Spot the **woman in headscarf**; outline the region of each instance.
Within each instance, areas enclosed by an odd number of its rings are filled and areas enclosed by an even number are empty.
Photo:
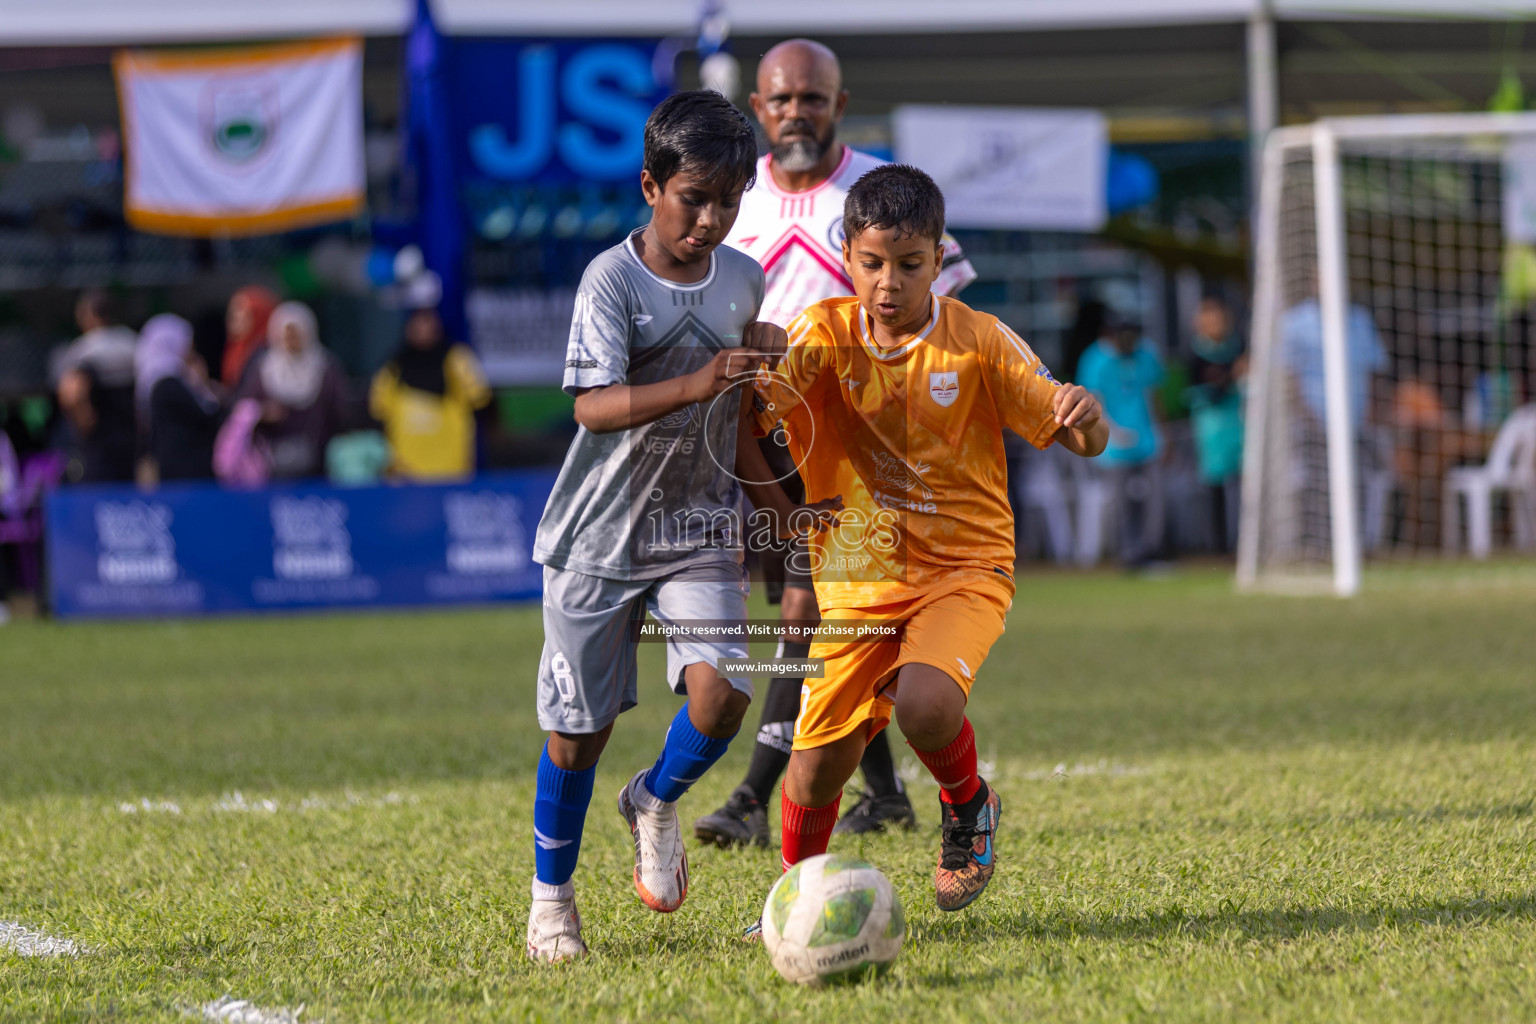
[[[135,355],[135,403],[149,458],[154,461],[159,481],[211,478],[213,449],[221,405],[207,382],[206,368],[193,349],[193,329],[187,321],[172,314],[158,314],[143,325]]]
[[[249,286],[239,289],[230,300],[226,314],[226,340],[221,369],[221,380],[227,388],[234,389],[240,385],[243,372],[251,358],[266,342],[270,317],[278,304],[277,297],[269,290],[260,286]]]
[[[345,428],[347,415],[347,392],[344,374],[337,360],[320,345],[314,313],[305,304],[287,301],[274,310],[269,321],[268,346],[257,354],[246,373],[239,397],[256,399],[263,411],[256,433],[269,450],[272,478],[289,478],[324,475],[326,449],[332,439]]]
[[[475,413],[489,403],[491,396],[484,374],[471,348],[448,340],[437,307],[441,290],[435,275],[428,275],[406,290],[405,303],[410,310],[401,347],[373,379],[369,405],[374,417],[382,423],[392,451],[391,472],[398,478],[415,481],[443,481],[468,478],[475,468]]]

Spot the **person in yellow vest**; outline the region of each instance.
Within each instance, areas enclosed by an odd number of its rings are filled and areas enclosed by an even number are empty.
[[[468,478],[475,470],[475,413],[489,404],[492,396],[482,369],[470,346],[448,340],[437,309],[442,287],[430,270],[402,289],[404,303],[409,310],[402,345],[373,378],[370,396],[370,412],[382,424],[392,452],[391,476],[413,482],[440,482]]]

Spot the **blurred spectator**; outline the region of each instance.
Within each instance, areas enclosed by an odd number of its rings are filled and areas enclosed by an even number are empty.
[[[1161,440],[1154,409],[1153,392],[1163,382],[1163,362],[1150,341],[1143,338],[1138,324],[1108,318],[1100,338],[1087,348],[1078,364],[1076,382],[1094,392],[1100,399],[1110,426],[1110,441],[1098,461],[1110,485],[1120,527],[1120,560],[1126,568],[1147,568],[1161,551],[1164,525],[1162,481],[1158,459],[1161,453]]]
[[[234,389],[240,385],[243,373],[251,358],[266,342],[270,318],[278,303],[277,297],[268,289],[258,286],[248,286],[237,291],[229,302],[226,317],[226,343],[223,355],[220,378],[227,388]]]
[[[1314,281],[1310,281],[1308,297],[1286,310],[1280,325],[1285,367],[1289,368],[1293,402],[1304,413],[1297,422],[1300,482],[1300,538],[1304,557],[1326,557],[1331,535],[1326,438],[1327,408],[1321,311]],[[1368,426],[1376,422],[1373,394],[1378,388],[1378,376],[1388,368],[1388,359],[1371,312],[1362,305],[1352,304],[1347,308],[1345,346],[1348,419],[1357,453],[1357,477],[1361,486],[1360,538],[1368,552],[1382,536],[1382,517],[1366,507],[1381,504],[1386,479],[1392,471],[1391,446],[1383,431]]]
[[[1316,297],[1309,297],[1287,310],[1282,320],[1282,334],[1288,365],[1303,403],[1317,423],[1326,423],[1325,377],[1320,304]],[[1371,418],[1374,377],[1387,369],[1388,361],[1371,314],[1365,307],[1352,303],[1347,312],[1346,349],[1350,423],[1358,435],[1360,427]]]
[[[146,442],[146,455],[152,461],[158,481],[211,478],[212,456],[220,409],[219,400],[208,384],[206,366],[193,350],[193,330],[189,322],[173,314],[161,314],[148,320],[142,329],[136,359],[136,403]]]
[[[1410,373],[1399,380],[1393,391],[1393,425],[1400,431],[1441,429],[1451,424],[1451,418],[1436,388],[1416,374]]]
[[[1239,383],[1244,371],[1242,338],[1234,331],[1230,312],[1221,298],[1209,297],[1202,300],[1196,315],[1188,370],[1189,376],[1188,400],[1200,478],[1209,490],[1211,514],[1219,551],[1230,552],[1236,540],[1243,439],[1243,402]]]
[[[76,324],[82,332],[79,338],[58,352],[53,361],[53,379],[56,385],[70,371],[89,367],[98,386],[108,388],[131,387],[134,379],[134,354],[137,337],[134,331],[120,323],[116,305],[109,294],[98,289],[84,291],[78,298],[75,309]]]
[[[348,404],[346,379],[337,360],[320,345],[315,317],[309,307],[299,302],[284,302],[274,310],[269,321],[268,346],[257,353],[244,375],[239,397],[252,400],[260,407],[260,417],[254,428],[255,439],[264,447],[271,477],[292,478],[321,475],[324,471],[326,446],[346,427]]]
[[[262,419],[262,404],[253,398],[239,398],[233,404],[215,439],[213,458],[213,469],[218,480],[228,486],[249,489],[266,485],[271,475],[270,459],[266,443],[255,433]]]
[[[1434,368],[1408,369],[1392,390],[1392,431],[1395,445],[1393,473],[1402,490],[1403,538],[1418,548],[1430,548],[1441,543],[1442,486],[1448,471],[1464,461],[1476,461],[1486,454],[1485,437],[1480,429],[1461,426],[1450,413],[1438,389],[1425,378],[1425,369],[1432,376]]]
[[[437,307],[441,289],[434,275],[424,276],[407,289],[406,302],[411,311],[405,324],[403,344],[373,379],[370,397],[371,412],[383,425],[393,455],[391,469],[395,477],[415,481],[439,481],[467,478],[475,468],[475,412],[488,406],[492,395],[478,361],[469,346],[448,340]]]
[[[133,401],[135,332],[119,324],[109,295],[93,289],[82,294],[76,305],[76,320],[83,334],[60,353],[55,364],[58,403],[69,427],[71,455],[66,479],[75,483],[132,481],[134,474],[136,427]]]
[[[57,397],[68,427],[69,461],[65,479],[71,483],[128,482],[134,479],[136,435],[132,387],[106,387],[92,366],[88,365],[65,372],[59,383]]]

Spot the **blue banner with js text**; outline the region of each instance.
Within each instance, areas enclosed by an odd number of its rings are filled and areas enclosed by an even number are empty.
[[[667,95],[657,84],[652,65],[658,41],[618,39],[490,39],[458,37],[451,40],[451,60],[446,66],[456,134],[461,141],[458,163],[463,179],[500,183],[525,182],[637,182],[642,162],[644,125],[654,105]]]

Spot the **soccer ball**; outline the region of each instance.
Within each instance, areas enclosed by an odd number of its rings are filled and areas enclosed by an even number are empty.
[[[902,948],[906,930],[903,910],[889,880],[876,868],[862,860],[840,855],[823,854],[804,860],[782,875],[769,893],[762,912],[762,939],[777,972],[788,981],[811,985],[833,984],[887,973]]]

